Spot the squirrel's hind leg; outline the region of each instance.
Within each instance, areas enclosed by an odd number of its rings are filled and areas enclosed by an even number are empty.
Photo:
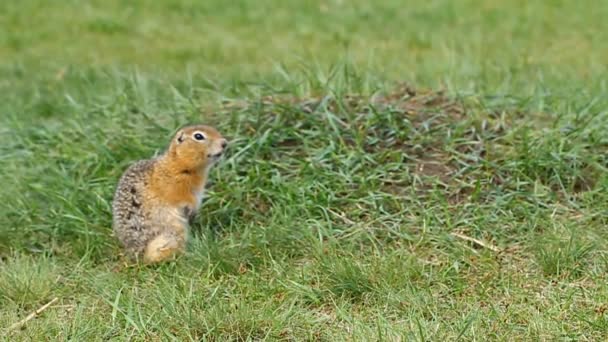
[[[151,240],[145,248],[143,259],[144,263],[150,264],[165,261],[174,258],[183,251],[183,243],[178,237],[172,234],[163,233]]]

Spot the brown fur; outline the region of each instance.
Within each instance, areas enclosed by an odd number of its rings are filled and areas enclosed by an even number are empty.
[[[209,170],[222,154],[227,142],[218,131],[211,127],[202,125],[186,126],[179,130],[164,154],[154,159],[138,161],[128,168],[122,176],[118,184],[113,201],[113,230],[131,257],[142,258],[147,263],[155,263],[170,259],[184,251],[188,234],[188,221],[196,212],[200,206]],[[195,138],[196,133],[204,134],[204,140],[200,141]]]

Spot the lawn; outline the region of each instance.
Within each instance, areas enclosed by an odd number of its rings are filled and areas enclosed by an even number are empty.
[[[185,1],[62,1],[0,1],[0,161],[0,335],[6,340],[313,340],[318,341],[373,340],[556,340],[599,341],[608,339],[608,96],[608,3],[597,1],[350,1]],[[194,224],[187,255],[159,266],[127,265],[111,229],[111,200],[118,178],[131,162],[161,153],[178,127],[195,121],[214,125],[231,140],[228,154],[213,172],[208,196]],[[51,305],[20,327],[8,328],[51,301]]]

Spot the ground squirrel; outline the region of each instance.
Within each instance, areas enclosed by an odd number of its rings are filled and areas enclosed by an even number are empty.
[[[172,258],[184,250],[188,232],[188,224],[200,207],[209,171],[222,155],[227,145],[227,140],[213,127],[202,125],[185,126],[176,133],[167,150],[161,155],[155,158],[136,162],[125,171],[118,183],[112,204],[114,232],[123,245],[128,255],[137,259],[141,259],[146,263],[155,263]]]

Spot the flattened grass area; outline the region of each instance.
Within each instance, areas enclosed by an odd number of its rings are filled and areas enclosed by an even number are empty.
[[[0,327],[5,340],[326,340],[604,340],[608,335],[607,162],[606,57],[608,53],[608,6],[602,2],[535,1],[416,1],[412,2],[316,1],[305,2],[131,1],[48,2],[31,0],[0,2],[0,150],[1,166],[0,209]],[[130,162],[160,153],[177,127],[193,121],[214,124],[232,140],[227,157],[213,173],[208,196],[192,229],[193,238],[185,257],[157,267],[126,266],[112,234],[110,204],[116,181]],[[59,300],[20,329],[5,330],[54,298]]]

